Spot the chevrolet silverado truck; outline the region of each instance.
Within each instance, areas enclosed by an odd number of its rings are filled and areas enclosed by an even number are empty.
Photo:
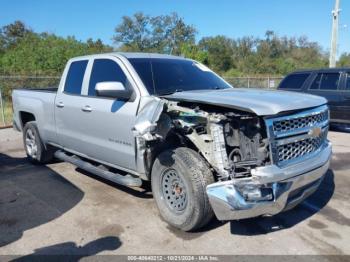
[[[331,145],[327,138],[329,122],[329,112],[326,99],[320,97],[292,92],[274,91],[234,88],[204,65],[192,60],[174,56],[142,53],[109,53],[75,58],[68,61],[57,90],[53,89],[30,90],[26,89],[13,90],[14,127],[23,133],[24,146],[29,160],[35,163],[47,163],[54,158],[69,162],[96,175],[125,186],[138,187],[145,181],[150,181],[154,198],[162,218],[171,225],[185,231],[195,230],[207,224],[215,214],[218,220],[237,220],[266,215],[273,215],[294,207],[317,189],[328,169],[331,153]]]

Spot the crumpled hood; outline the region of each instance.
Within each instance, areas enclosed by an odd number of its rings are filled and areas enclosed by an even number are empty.
[[[229,88],[231,89],[215,90],[208,90],[188,91],[178,92],[170,95],[162,96],[165,98],[171,100],[194,102],[216,105],[251,112],[261,116],[268,115],[274,115],[281,112],[309,108],[319,106],[327,103],[327,100],[322,97],[311,95],[294,92],[270,90],[239,88]]]

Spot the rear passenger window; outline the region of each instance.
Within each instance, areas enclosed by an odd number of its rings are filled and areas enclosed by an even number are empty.
[[[310,87],[310,89],[319,89],[319,87],[321,82],[322,74],[317,74],[317,76],[313,82]]]
[[[120,67],[115,61],[108,59],[96,59],[94,62],[91,74],[88,92],[89,97],[90,96],[96,96],[96,92],[95,89],[96,84],[100,82],[107,82],[111,81],[120,82],[124,84],[124,86],[127,86],[127,78],[126,76]]]
[[[294,75],[290,75],[285,78],[279,87],[279,89],[301,89],[303,85],[307,78],[308,78],[309,74],[292,74]]]
[[[340,77],[340,74],[338,73],[324,73],[322,76],[322,78],[320,88],[322,90],[337,90]]]
[[[314,81],[310,87],[310,89],[317,90],[315,89],[324,90],[337,90],[340,78],[340,73],[319,73]]]
[[[350,73],[347,73],[347,77],[346,80],[347,78],[346,82],[346,86],[345,87],[347,91],[350,91]]]
[[[84,60],[80,61],[76,61],[71,63],[66,79],[64,88],[64,92],[71,94],[81,94],[82,85],[85,72],[88,61],[89,60]]]

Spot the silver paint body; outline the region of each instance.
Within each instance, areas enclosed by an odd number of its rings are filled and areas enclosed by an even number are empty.
[[[64,150],[121,170],[140,176],[145,178],[143,158],[136,143],[135,129],[140,135],[157,122],[155,116],[160,115],[159,98],[150,95],[136,72],[129,62],[127,58],[145,58],[149,57],[175,59],[185,59],[166,55],[135,53],[111,53],[76,58],[69,60],[61,78],[57,93],[45,91],[21,90],[13,90],[14,122],[19,129],[23,128],[20,117],[20,112],[28,112],[35,116],[41,138],[46,143],[54,145]],[[219,105],[223,107],[232,108],[255,113],[260,116],[272,116],[279,113],[299,109],[310,108],[326,104],[326,100],[319,97],[290,92],[268,91],[249,89],[232,89],[223,90],[201,91],[190,91],[177,93],[163,97],[167,100],[179,100]],[[98,58],[112,59],[119,65],[126,75],[135,93],[135,99],[131,101],[119,101],[114,99],[88,96],[88,88],[93,61]],[[231,182],[219,182],[208,186],[207,192],[214,210],[219,219],[234,219],[254,216],[269,213],[276,213],[282,210],[286,204],[283,196],[270,207],[263,204],[247,205],[244,214],[235,211],[235,203],[241,203],[239,196],[232,202],[233,197],[236,193]],[[306,180],[322,177],[327,169],[332,148],[328,145],[313,158],[282,168],[272,165],[256,169],[256,176],[265,179],[269,178],[274,182],[294,180],[293,187],[302,186]],[[69,67],[73,61],[88,60],[87,66],[80,95],[72,95],[64,93],[64,86]]]

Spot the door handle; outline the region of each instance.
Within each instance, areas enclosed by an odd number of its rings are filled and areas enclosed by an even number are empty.
[[[81,110],[84,112],[91,112],[92,110],[93,109],[89,106],[88,105],[84,106]]]
[[[57,104],[56,102],[56,107],[61,108],[65,107],[64,106],[64,103],[62,102],[58,102]]]

